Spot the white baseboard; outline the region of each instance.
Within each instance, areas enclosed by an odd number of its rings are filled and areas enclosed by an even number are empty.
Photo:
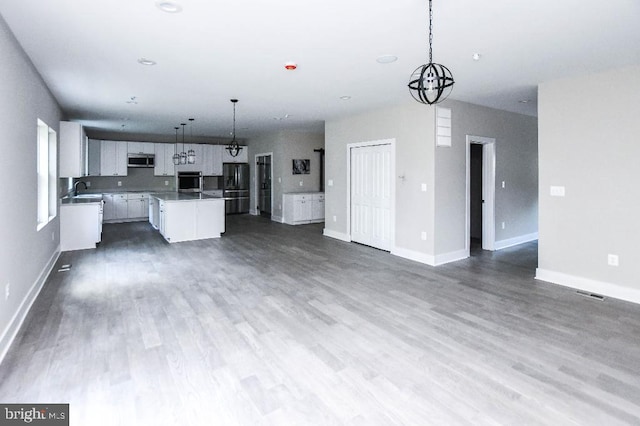
[[[283,218],[284,217],[272,215],[271,218],[271,220],[279,223],[284,223]]]
[[[536,231],[535,233],[527,234],[507,239],[498,241],[496,241],[494,246],[495,250],[498,250],[532,241],[538,240],[538,234]]]
[[[349,235],[335,231],[325,228],[323,230],[323,235],[329,237],[337,239],[343,241],[347,242],[351,242],[351,239]]]
[[[250,215],[252,215],[256,216],[260,214],[260,212],[256,209],[250,209],[249,212]]]
[[[2,362],[19,331],[32,305],[36,299],[57,261],[61,253],[60,246],[58,246],[53,254],[26,295],[6,328],[3,332],[0,338],[0,364]]]
[[[410,260],[425,264],[432,266],[436,266],[435,257],[431,255],[425,253],[419,252],[413,250],[402,248],[396,247],[391,250],[391,254],[400,257]]]
[[[640,304],[640,289],[631,288],[612,283],[604,282],[566,274],[554,271],[537,268],[535,278],[539,280],[576,289],[598,294],[638,304]]]
[[[468,258],[470,253],[464,249],[452,252],[441,254],[435,256],[435,266],[439,266],[448,263]]]

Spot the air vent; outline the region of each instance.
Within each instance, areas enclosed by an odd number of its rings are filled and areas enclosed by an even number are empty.
[[[605,299],[605,297],[601,295],[593,293],[580,290],[578,290],[577,293],[578,294],[582,296],[591,298],[595,300],[602,301],[606,300]]]

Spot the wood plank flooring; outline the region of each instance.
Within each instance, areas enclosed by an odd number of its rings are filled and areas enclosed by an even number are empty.
[[[612,299],[601,302],[577,295],[575,291],[533,280],[537,248],[535,242],[493,253],[478,251],[471,259],[433,268],[366,247],[322,237],[322,225],[288,226],[244,215],[228,217],[227,232],[221,239],[168,244],[145,223],[104,225],[104,240],[98,249],[63,253],[58,264],[72,263],[70,272],[54,272],[38,297],[21,331],[0,368],[0,402],[70,402],[72,425],[533,425],[597,425],[640,424],[640,306]]]

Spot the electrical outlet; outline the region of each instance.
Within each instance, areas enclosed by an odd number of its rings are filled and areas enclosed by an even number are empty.
[[[608,254],[608,258],[607,258],[609,267],[610,266],[619,266],[619,256],[614,254]]]
[[[55,233],[56,232],[52,231],[51,236],[52,241],[55,241]]]
[[[421,240],[426,241],[427,239],[427,232],[423,231],[421,233]]]
[[[120,186],[118,187],[122,186],[122,182],[120,181],[118,181],[117,184],[117,186]]]
[[[303,186],[303,181],[300,181],[299,184],[299,186]]]
[[[505,222],[501,222],[501,229],[505,229]]]
[[[10,295],[10,283],[7,283],[5,287],[5,300],[8,300]]]
[[[335,215],[333,215],[333,222],[337,222],[337,216]]]
[[[281,177],[278,177],[278,183],[281,183],[282,182]]]
[[[426,192],[427,190],[427,185],[426,183],[422,183],[421,186],[421,190],[422,192]]]
[[[90,181],[86,181],[86,184],[87,188],[91,187],[91,182]]]
[[[501,184],[501,185],[504,190],[505,186],[505,181],[502,181]]]
[[[168,186],[169,185],[169,181],[165,180],[164,183],[165,186]]]
[[[333,186],[333,179],[329,179],[327,185],[331,187]]]

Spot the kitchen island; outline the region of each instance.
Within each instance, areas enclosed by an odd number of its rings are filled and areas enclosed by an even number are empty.
[[[198,193],[165,192],[167,193],[152,193],[149,197],[149,221],[154,228],[158,230],[165,239],[170,243],[220,237],[225,231],[225,202],[224,198]]]

